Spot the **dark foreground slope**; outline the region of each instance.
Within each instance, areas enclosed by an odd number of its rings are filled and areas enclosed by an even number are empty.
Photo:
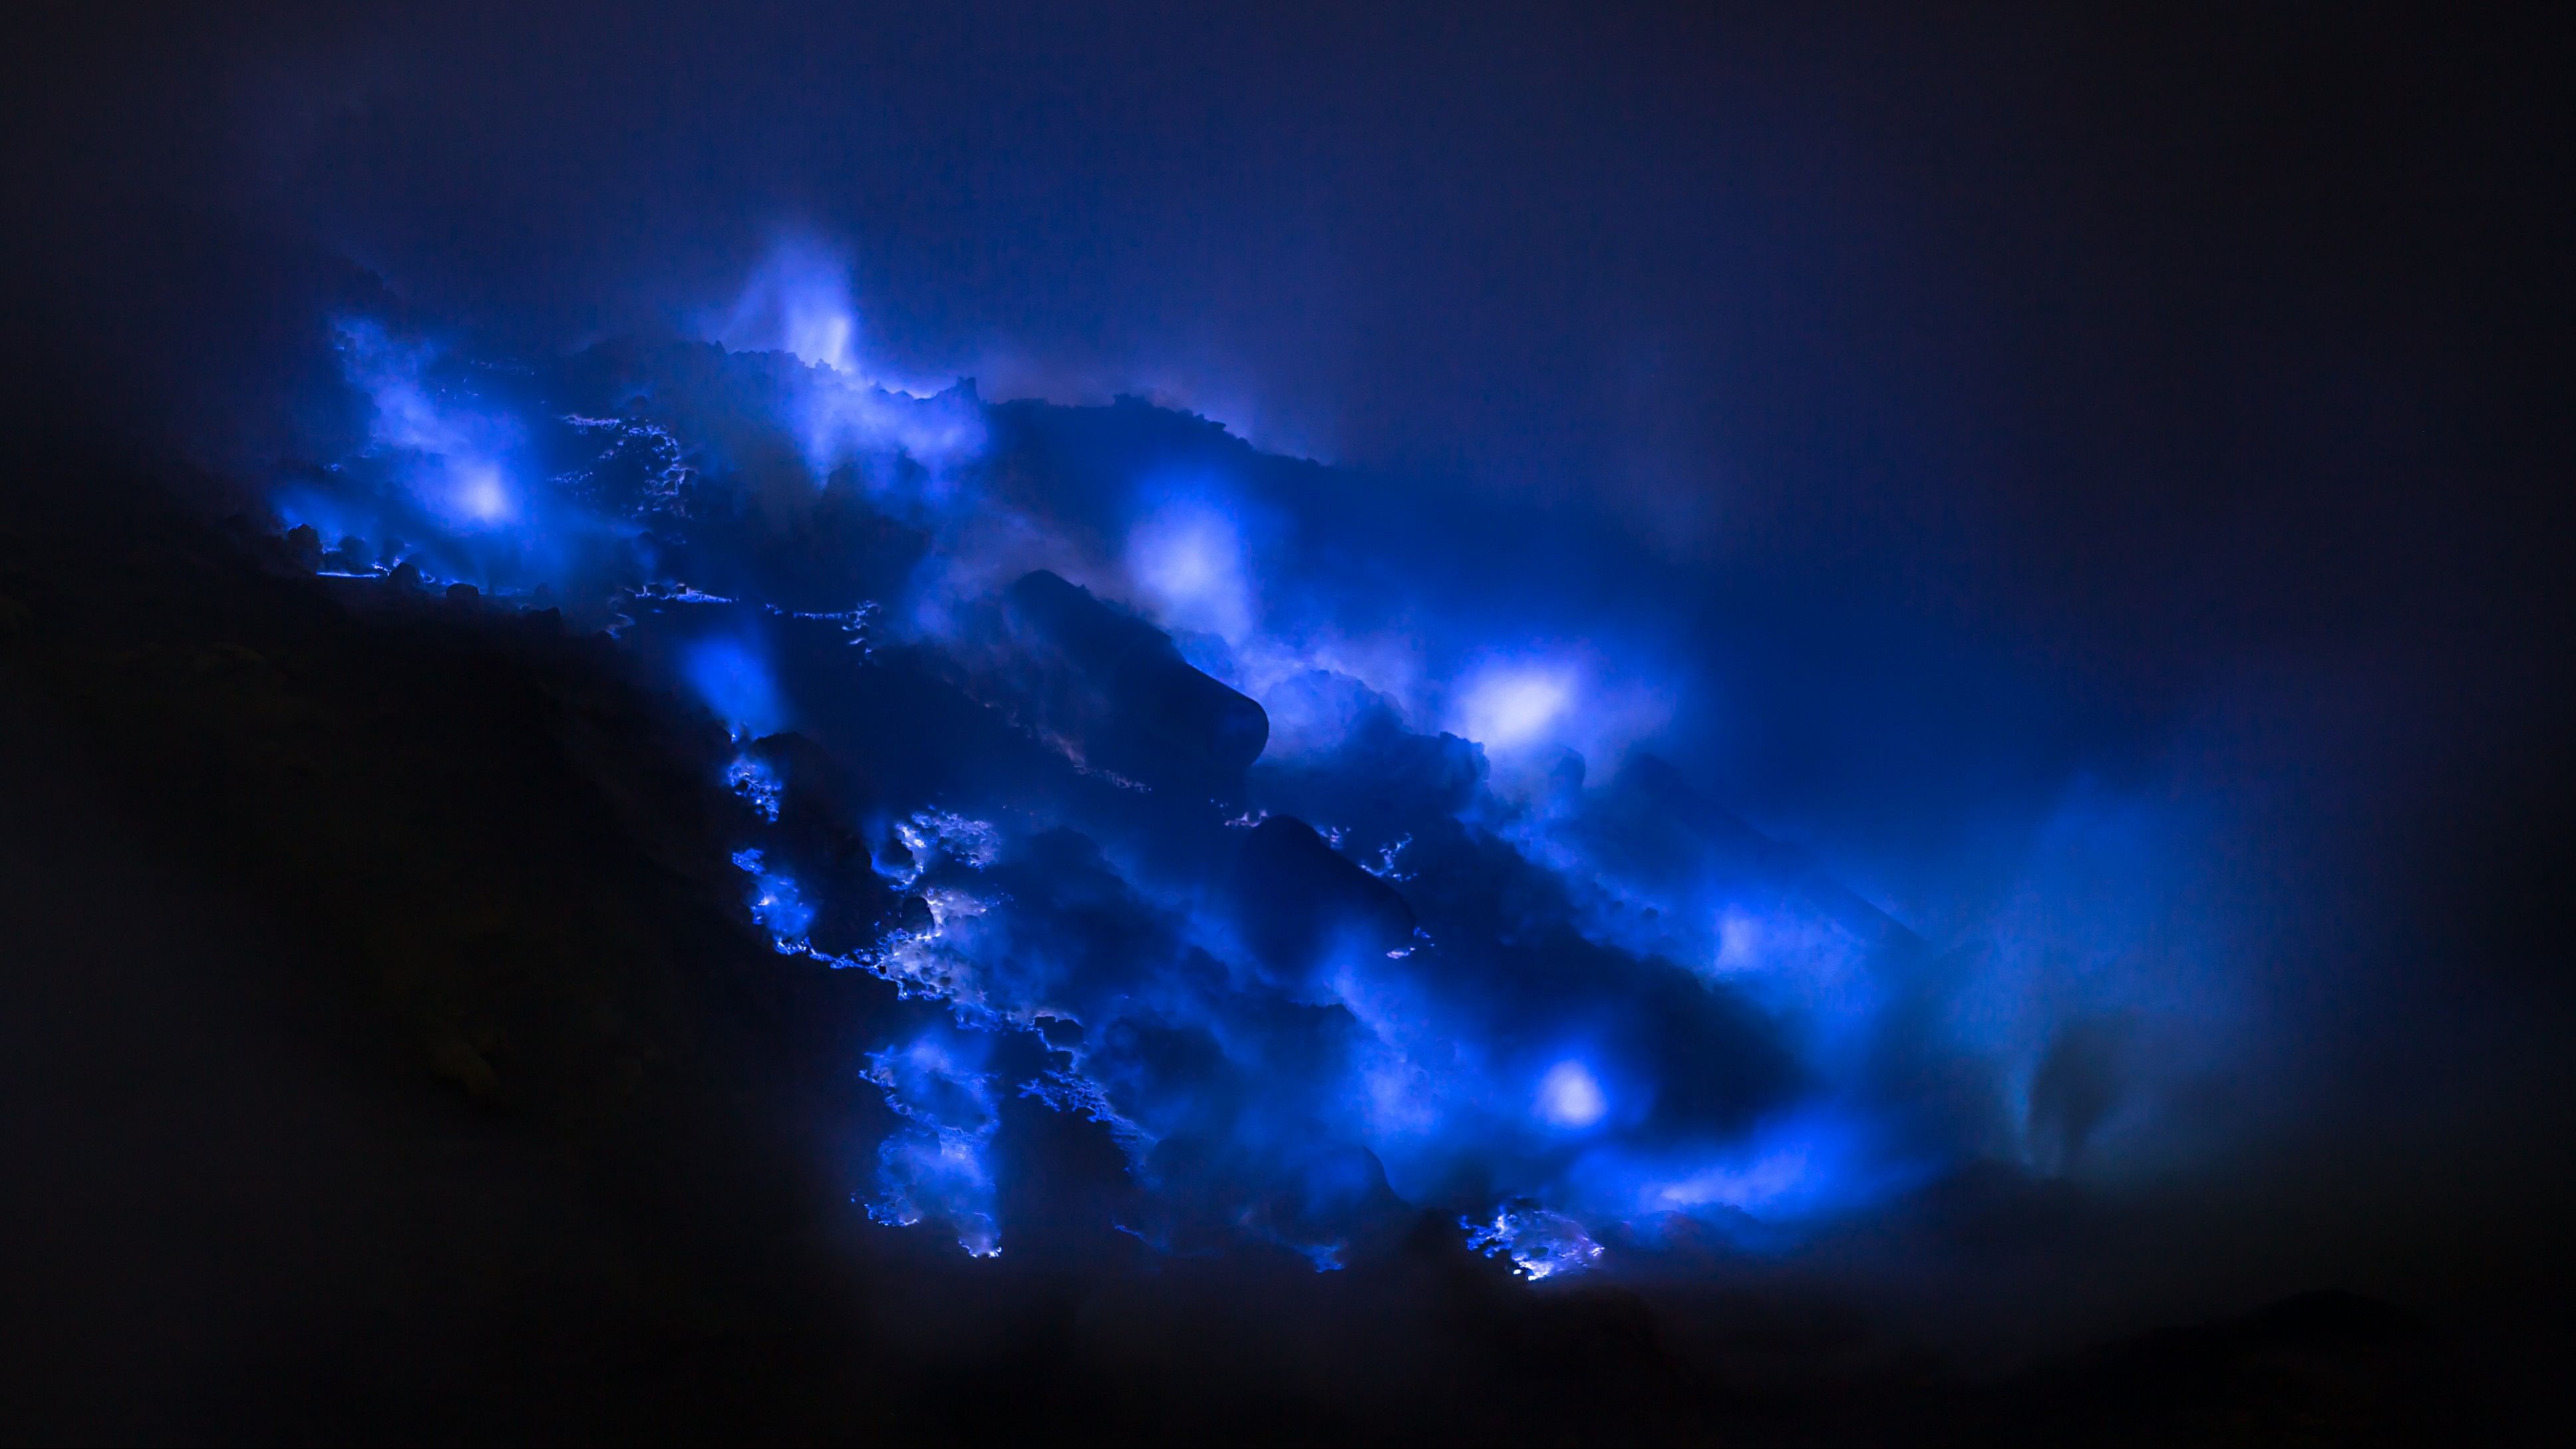
[[[2419,1437],[2473,1422],[2441,1345],[2403,1314],[2341,1299],[2084,1356],[2001,1385],[1945,1381],[1936,1362],[1807,1308],[1727,1334],[1687,1333],[1620,1290],[1532,1293],[1428,1222],[1392,1261],[1325,1276],[1214,1261],[1108,1262],[1076,1245],[972,1264],[934,1237],[872,1227],[849,1201],[888,1119],[857,1078],[863,1028],[905,1007],[883,982],[773,953],[747,917],[729,862],[722,730],[631,672],[614,644],[473,598],[331,591],[253,527],[208,525],[112,472],[57,461],[0,523],[0,1283],[0,1440],[324,1440],[1427,1439],[1536,1442],[2095,1437],[2273,1442]],[[1106,1153],[1093,1126],[1019,1101],[1005,1115],[1034,1158]],[[1798,1364],[1753,1375],[1684,1341]]]
[[[757,1411],[785,1362],[780,1314],[835,1263],[818,1246],[821,1154],[789,1146],[865,1102],[837,1086],[829,1021],[852,984],[772,958],[741,930],[709,839],[705,725],[639,692],[600,642],[568,638],[551,622],[434,601],[369,616],[263,568],[255,549],[145,502],[13,515],[6,538],[7,922],[9,1353],[0,1359],[11,1437],[631,1434]]]

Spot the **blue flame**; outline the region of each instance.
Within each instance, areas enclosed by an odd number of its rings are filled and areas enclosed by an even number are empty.
[[[683,651],[679,662],[682,676],[718,718],[729,724],[739,736],[758,737],[776,733],[788,724],[788,712],[767,663],[754,643],[738,638],[714,637],[695,642]]]
[[[753,918],[769,932],[778,950],[784,954],[801,953],[815,912],[806,904],[794,880],[768,869],[760,849],[744,849],[733,855],[734,866],[752,876],[754,883],[746,901]]]
[[[583,355],[555,374],[485,371],[363,320],[343,329],[347,377],[375,407],[364,453],[279,487],[278,511],[323,533],[331,571],[369,576],[394,567],[551,594],[625,640],[728,727],[736,754],[711,768],[744,803],[745,911],[779,950],[874,974],[949,1019],[876,1046],[866,1075],[900,1123],[880,1147],[868,1214],[889,1224],[939,1223],[978,1257],[1001,1251],[1005,1100],[1017,1094],[1102,1126],[1149,1204],[1118,1226],[1158,1245],[1264,1242],[1335,1270],[1398,1208],[1454,1213],[1469,1244],[1535,1281],[1601,1267],[1678,1214],[1755,1246],[1862,1209],[1980,1153],[2061,1169],[2148,1116],[2142,1088],[2105,1107],[2060,1085],[2100,1077],[2131,1022],[2225,1019],[2221,974],[2147,969],[2137,943],[2168,938],[2134,886],[2181,858],[2171,814],[2079,790],[2037,839],[2017,885],[1928,939],[1841,885],[1814,859],[1732,818],[1649,753],[1685,692],[1646,650],[1598,635],[1556,644],[1407,588],[1401,557],[1327,566],[1299,499],[1252,481],[1267,462],[1198,422],[1181,443],[1112,447],[1077,430],[1161,427],[1160,416],[1108,408],[1040,438],[1050,416],[880,382],[835,258],[782,248],[718,324],[723,348]],[[787,732],[870,787],[833,794],[779,762]],[[1043,620],[1011,588],[1037,568],[1060,574]],[[1910,1082],[1964,1083],[1927,1099]]]
[[[1537,1094],[1538,1114],[1552,1125],[1569,1129],[1587,1128],[1599,1122],[1608,1110],[1608,1100],[1600,1084],[1581,1062],[1568,1060],[1551,1067],[1540,1081]]]
[[[1602,1258],[1604,1250],[1573,1218],[1525,1204],[1507,1204],[1495,1210],[1489,1221],[1479,1222],[1463,1217],[1459,1221],[1469,1247],[1489,1257],[1502,1256],[1517,1274],[1533,1282],[1588,1270]]]
[[[994,1257],[1002,1251],[995,1211],[995,1181],[987,1153],[998,1127],[997,1078],[983,1070],[986,1048],[976,1035],[940,1028],[871,1055],[867,1078],[883,1090],[887,1104],[905,1123],[879,1148],[878,1196],[865,1206],[876,1221],[907,1227],[930,1219],[944,1224],[972,1257]]]

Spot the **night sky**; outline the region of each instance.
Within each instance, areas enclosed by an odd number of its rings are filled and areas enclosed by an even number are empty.
[[[2569,1418],[2570,950],[2576,424],[2568,387],[2574,46],[2541,10],[1286,7],[615,7],[34,10],[6,22],[0,530],[0,1438],[1603,1441],[2548,1437]]]

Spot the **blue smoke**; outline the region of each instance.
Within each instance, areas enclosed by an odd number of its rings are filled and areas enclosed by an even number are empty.
[[[363,319],[341,330],[346,377],[374,409],[363,451],[278,485],[278,513],[321,534],[330,572],[468,583],[609,633],[727,729],[738,753],[708,766],[737,795],[745,912],[781,951],[872,974],[944,1014],[870,1044],[864,1082],[894,1113],[864,1210],[880,1223],[935,1226],[981,1257],[1008,1242],[1006,1100],[1028,1098],[1099,1125],[1123,1152],[1130,1194],[1117,1225],[1165,1251],[1284,1250],[1331,1271],[1429,1208],[1533,1281],[1652,1261],[1680,1224],[1755,1251],[1845,1219],[1980,1158],[2060,1173],[2157,1139],[2160,1093],[2224,1065],[2233,1010],[2213,915],[2183,913],[2192,813],[2080,783],[1967,907],[1912,927],[1840,882],[1816,857],[1737,820],[1663,755],[1704,737],[1707,688],[1652,634],[1566,608],[1541,574],[1503,579],[1347,474],[1258,453],[1208,422],[1133,404],[1072,410],[887,384],[869,369],[844,282],[820,253],[786,249],[712,326],[721,343],[609,343],[537,367],[487,366]]]
[[[789,715],[776,684],[755,645],[738,639],[718,637],[702,640],[684,649],[678,659],[682,675],[707,707],[737,735],[760,736],[775,734],[789,726]]]

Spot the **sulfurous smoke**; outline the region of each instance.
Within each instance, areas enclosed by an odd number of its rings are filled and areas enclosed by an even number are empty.
[[[442,11],[39,14],[10,48],[0,447],[0,730],[9,731],[0,1265],[12,1283],[0,1415],[21,1438],[930,1438],[1013,1431],[1185,1438],[1985,1438],[1968,1379],[2160,1323],[2224,1321],[2037,1384],[2133,1428],[2176,1403],[2234,1434],[2250,1391],[2402,1383],[2408,1325],[2317,1289],[2375,1293],[2446,1321],[2472,1370],[2542,1382],[2564,1361],[2569,687],[2561,46],[2505,18],[2054,22],[1498,15],[839,11],[786,18],[615,6],[456,24]]]
[[[1015,1242],[999,1184],[1046,1170],[1015,1158],[1000,1104],[1028,1098],[1092,1124],[1118,1148],[1118,1179],[1063,1190],[1152,1254],[1290,1254],[1325,1272],[1390,1248],[1426,1210],[1529,1279],[1686,1272],[1709,1250],[1785,1256],[1981,1166],[2036,1180],[2205,1156],[2185,1103],[2244,1068],[2240,920],[2192,893],[2191,857],[2224,802],[2070,778],[1972,910],[1911,923],[1715,798],[1692,708],[1719,682],[1685,673],[1663,641],[1474,580],[1473,539],[1362,505],[1372,479],[1255,450],[1208,421],[1126,400],[1102,409],[982,400],[971,381],[908,392],[871,376],[845,279],[816,246],[778,251],[703,340],[613,341],[530,362],[356,313],[334,319],[332,340],[366,430],[349,454],[277,475],[269,506],[322,572],[392,590],[460,588],[606,633],[724,728],[743,908],[779,952],[878,977],[915,1004],[848,1085],[891,1110],[861,1211],[990,1257]]]

